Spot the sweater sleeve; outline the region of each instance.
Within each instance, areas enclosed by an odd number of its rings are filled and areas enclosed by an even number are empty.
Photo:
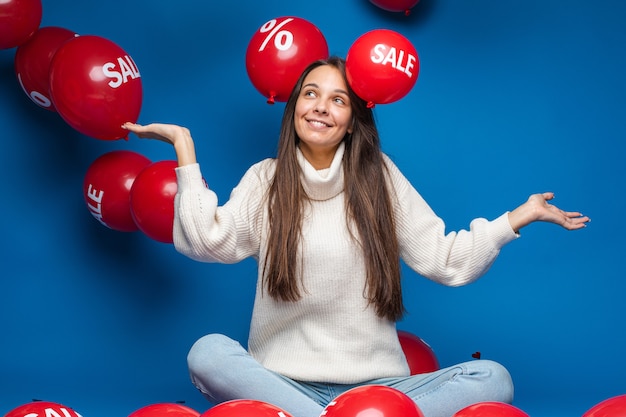
[[[251,256],[256,258],[259,252],[262,215],[262,203],[266,182],[263,175],[271,160],[266,160],[251,167],[231,193],[229,200],[222,206],[218,206],[218,196],[206,184],[197,163],[176,168],[178,190],[174,200],[175,207],[173,233],[175,249],[193,260],[205,262],[234,263]]]
[[[507,212],[492,221],[482,218],[473,219],[469,226],[469,230],[463,230],[446,233],[446,227],[443,220],[436,215],[432,209],[393,163],[386,157],[387,165],[395,193],[394,198],[397,235],[399,240],[400,254],[405,263],[420,275],[447,286],[459,286],[472,282],[487,272],[505,245],[518,237],[510,225]]]

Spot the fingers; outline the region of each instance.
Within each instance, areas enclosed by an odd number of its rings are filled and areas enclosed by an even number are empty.
[[[576,212],[568,212],[563,214],[565,214],[566,218],[562,225],[565,228],[569,230],[577,230],[586,227],[588,222],[592,220],[587,216],[585,216],[580,213]]]
[[[122,124],[122,128],[130,131],[136,134],[138,134],[143,130],[145,130],[145,126],[140,125],[136,123],[128,122]]]

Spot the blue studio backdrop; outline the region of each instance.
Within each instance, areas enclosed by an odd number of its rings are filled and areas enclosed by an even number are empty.
[[[252,85],[245,69],[245,51],[252,36],[263,23],[278,16],[297,16],[312,22],[323,32],[332,54],[345,56],[354,40],[371,29],[386,28],[400,32],[416,46],[421,66],[417,84],[403,100],[374,107],[385,149],[452,231],[465,228],[474,217],[493,218],[523,202],[532,192],[555,191],[555,205],[589,215],[593,222],[583,231],[569,232],[551,224],[535,224],[522,230],[522,237],[508,245],[489,272],[474,284],[458,288],[441,287],[405,268],[403,281],[408,314],[398,327],[420,336],[432,346],[442,367],[471,359],[475,352],[506,365],[517,384],[515,405],[534,417],[577,416],[606,398],[626,393],[625,277],[620,262],[626,250],[623,237],[625,129],[626,3],[620,0],[587,1],[537,0],[423,0],[407,15],[385,11],[364,0],[297,2],[283,0],[220,2],[141,0],[82,1],[44,0],[42,26],[56,26],[108,38],[131,54],[141,73],[144,95],[139,122],[165,121],[184,125],[191,129],[205,178],[223,203],[249,165],[274,154],[284,103],[270,105]],[[2,127],[0,228],[3,242],[0,285],[0,415],[35,398],[72,406],[85,417],[126,416],[138,408],[155,403],[180,401],[202,413],[210,406],[190,383],[185,358],[191,343],[206,333],[221,332],[246,343],[257,265],[252,259],[235,265],[202,264],[183,257],[169,244],[156,242],[140,232],[125,233],[107,229],[94,219],[83,200],[82,183],[86,170],[98,156],[116,149],[135,150],[153,161],[174,159],[173,149],[164,143],[137,139],[105,141],[79,134],[53,112],[37,107],[21,90],[13,69],[14,48],[0,51],[0,122]]]

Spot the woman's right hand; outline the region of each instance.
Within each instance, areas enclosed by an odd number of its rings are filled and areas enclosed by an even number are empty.
[[[189,129],[181,126],[172,124],[154,123],[143,125],[129,122],[125,122],[122,127],[132,132],[140,138],[157,140],[172,144],[176,152],[179,166],[196,163],[195,148]]]

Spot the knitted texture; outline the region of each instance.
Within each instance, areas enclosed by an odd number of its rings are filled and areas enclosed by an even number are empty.
[[[249,352],[265,367],[296,380],[351,384],[383,377],[408,376],[409,369],[397,337],[395,323],[377,316],[364,297],[365,265],[362,253],[350,236],[346,225],[342,162],[344,148],[341,144],[329,169],[317,171],[299,154],[303,185],[310,198],[305,210],[301,246],[297,248],[303,288],[301,301],[287,302],[273,299],[263,291],[260,267],[248,344]],[[275,167],[274,159],[267,159],[251,166],[224,205],[219,206],[216,194],[205,186],[198,163],[177,168],[178,192],[175,199],[174,244],[179,252],[197,261],[233,263],[252,256],[263,266],[268,235],[267,202],[266,195]],[[383,156],[389,169],[401,256],[405,263],[419,274],[444,285],[457,286],[472,282],[487,271],[504,245],[517,237],[508,222],[507,213],[492,221],[480,218],[472,221],[468,230],[446,233],[444,224],[387,156]]]

